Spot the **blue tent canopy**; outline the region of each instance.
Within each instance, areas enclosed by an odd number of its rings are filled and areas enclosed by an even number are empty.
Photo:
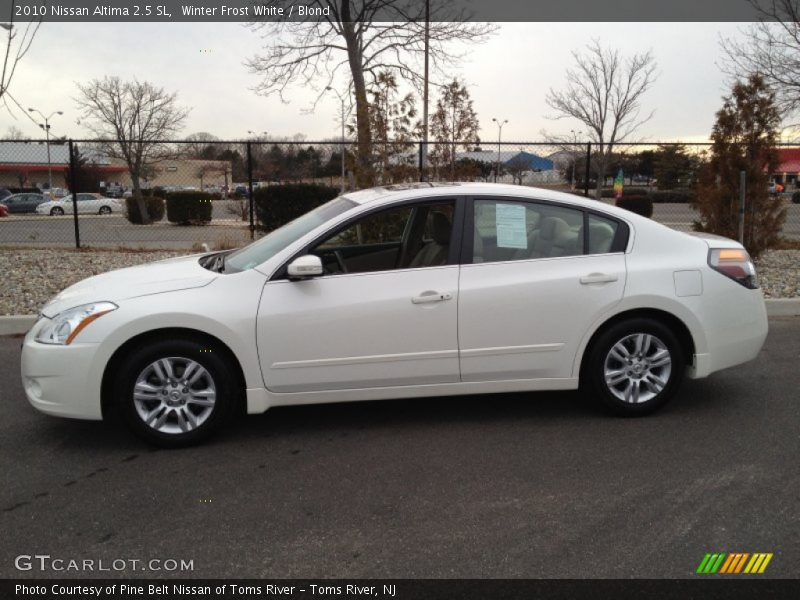
[[[526,170],[537,171],[547,171],[555,169],[553,161],[525,151],[520,151],[503,163],[503,167],[517,167],[521,164],[525,166]]]

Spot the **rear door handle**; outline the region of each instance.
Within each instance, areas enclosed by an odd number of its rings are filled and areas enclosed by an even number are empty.
[[[440,302],[452,299],[452,293],[441,293],[434,291],[427,291],[411,299],[412,303],[417,304]]]
[[[579,278],[580,283],[585,285],[588,284],[594,284],[607,283],[614,282],[618,280],[618,275],[599,273],[591,273],[591,274],[583,276]]]

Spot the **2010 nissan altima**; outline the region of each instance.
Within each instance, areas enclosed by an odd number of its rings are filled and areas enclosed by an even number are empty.
[[[90,277],[66,289],[47,303],[23,343],[22,374],[26,395],[35,408],[52,415],[96,420],[119,412],[135,432],[152,443],[174,447],[198,442],[220,428],[235,410],[258,413],[279,405],[518,391],[585,389],[618,415],[646,415],[666,403],[676,392],[683,377],[699,378],[755,358],[768,334],[765,306],[751,258],[739,243],[718,236],[685,234],[605,203],[547,190],[492,184],[414,184],[364,190],[340,196],[239,250],[176,258]]]

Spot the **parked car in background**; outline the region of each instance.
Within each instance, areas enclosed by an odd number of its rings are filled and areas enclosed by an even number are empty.
[[[62,198],[70,192],[65,188],[59,188],[55,187],[53,188],[43,188],[39,191],[48,199],[55,199]]]
[[[106,197],[115,198],[121,198],[125,192],[125,188],[121,184],[115,183],[111,183],[105,187],[104,193]]]
[[[770,181],[768,184],[768,193],[771,195],[778,195],[784,193],[785,186],[780,182]]]
[[[114,213],[122,213],[125,209],[124,204],[116,199],[105,197],[96,193],[78,193],[76,198],[79,214],[98,214],[102,215]],[[73,203],[72,194],[60,199],[44,202],[36,207],[36,213],[55,216],[73,213]]]
[[[6,188],[0,188],[0,201],[12,195],[12,193]]]
[[[620,415],[637,416],[653,412],[675,395],[684,376],[698,379],[756,358],[767,335],[766,308],[752,261],[740,243],[719,236],[682,233],[618,207],[546,189],[498,184],[402,185],[348,192],[238,250],[181,257],[101,274],[72,285],[49,301],[24,341],[21,370],[26,397],[39,411],[64,417],[99,419],[120,413],[134,431],[152,443],[173,447],[201,441],[237,412],[262,413],[272,406],[347,401],[586,388],[594,399]],[[705,405],[694,416],[705,418]]]
[[[1,201],[8,207],[10,213],[14,214],[35,213],[38,206],[47,200],[43,194],[37,193],[20,193],[9,196]]]
[[[0,217],[7,217],[9,214],[9,210],[7,206],[1,203],[0,204]]]

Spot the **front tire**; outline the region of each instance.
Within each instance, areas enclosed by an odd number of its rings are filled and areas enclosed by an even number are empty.
[[[585,375],[591,393],[610,411],[621,416],[640,416],[652,413],[667,403],[676,392],[683,378],[685,367],[685,359],[680,342],[670,329],[657,320],[643,318],[635,318],[615,324],[601,334],[593,345],[589,354]]]
[[[50,214],[52,216],[63,216],[65,213],[64,209],[59,207],[55,207],[51,209]]]
[[[149,443],[163,447],[181,447],[199,443],[214,434],[228,418],[241,392],[234,376],[235,370],[225,356],[200,340],[180,339],[149,342],[133,350],[121,365],[115,383],[115,398],[123,417],[134,433]]]
[[[102,206],[99,210],[99,215],[108,215],[112,213],[112,209],[110,207],[106,206]]]

